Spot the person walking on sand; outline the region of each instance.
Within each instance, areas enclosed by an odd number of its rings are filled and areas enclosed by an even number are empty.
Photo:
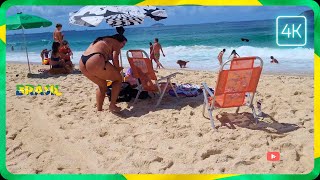
[[[278,64],[279,63],[277,59],[276,60],[273,56],[269,57],[271,58],[271,61],[269,62],[274,63]]]
[[[223,61],[223,56],[226,50],[224,49],[221,51],[220,52],[217,57],[217,58],[219,61],[220,67],[222,65]]]
[[[160,60],[160,49],[161,51],[163,56],[165,57],[164,53],[163,52],[161,44],[159,42],[158,38],[155,38],[152,51],[153,52],[149,53],[153,55],[155,60],[157,64],[157,68],[162,68],[160,67],[164,68],[162,64],[161,64],[159,60]]]
[[[60,23],[56,24],[56,28],[53,34],[53,38],[54,42],[59,42],[61,45],[64,37],[64,36],[61,31],[62,27],[62,24],[58,24]]]
[[[230,55],[228,59],[231,59],[229,58],[233,55],[232,59],[235,58],[241,57],[238,55],[240,54],[237,54],[236,50],[233,50]]]
[[[119,66],[119,58],[120,50],[126,45],[127,39],[121,34],[117,34],[110,36],[98,37],[85,51],[81,57],[79,63],[79,67],[82,73],[86,77],[98,86],[96,92],[97,110],[102,112],[102,107],[104,102],[106,91],[107,91],[106,80],[112,81],[112,85],[111,100],[109,107],[109,111],[114,112],[120,112],[121,108],[116,106],[116,102],[121,89],[122,81],[122,77],[120,73],[123,69],[123,68]],[[112,65],[108,60],[112,60]]]

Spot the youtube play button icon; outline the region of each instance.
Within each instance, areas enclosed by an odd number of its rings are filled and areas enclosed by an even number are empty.
[[[267,160],[270,161],[279,161],[280,159],[280,153],[278,152],[267,152]]]

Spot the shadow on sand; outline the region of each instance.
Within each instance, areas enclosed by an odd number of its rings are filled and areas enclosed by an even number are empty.
[[[55,78],[59,77],[63,77],[73,74],[82,74],[80,70],[79,69],[75,69],[74,71],[73,69],[73,72],[69,74],[50,74],[46,72],[40,72],[36,74],[28,74],[28,78],[40,79]]]
[[[281,134],[297,130],[299,126],[295,124],[285,123],[280,123],[274,119],[274,118],[267,114],[263,113],[262,117],[259,118],[259,120],[258,124],[254,124],[255,120],[252,114],[252,113],[245,112],[241,113],[229,113],[223,112],[216,116],[216,119],[220,121],[221,123],[220,127],[225,126],[231,129],[236,129],[236,125],[243,128],[248,128],[248,129],[264,131],[270,133]]]
[[[131,100],[128,104],[127,108],[121,111],[120,113],[116,114],[120,117],[124,118],[135,117],[141,117],[141,116],[149,114],[149,112],[153,112],[160,111],[166,109],[170,109],[176,111],[180,111],[184,108],[188,106],[189,106],[194,109],[198,107],[199,106],[203,105],[203,95],[201,94],[195,97],[181,97],[177,98],[170,95],[166,93],[163,98],[160,104],[157,108],[155,106],[159,97],[159,96],[152,97],[151,99],[147,99],[141,100],[139,99],[137,103],[133,103],[134,99]]]

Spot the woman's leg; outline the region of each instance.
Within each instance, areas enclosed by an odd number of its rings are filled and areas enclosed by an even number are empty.
[[[165,69],[163,65],[159,62],[160,66],[164,69]]]
[[[96,77],[87,71],[83,64],[82,65],[82,61],[79,65],[80,67],[80,69],[83,75],[86,76],[86,77],[97,85],[98,85],[98,89],[96,91],[96,95],[97,109],[98,111],[102,111],[102,107],[104,102],[106,90],[106,81],[102,79],[100,79]]]
[[[111,100],[109,107],[109,110],[113,111],[117,111],[116,112],[121,110],[121,108],[116,106],[116,102],[118,98],[121,88],[122,82],[122,78],[120,73],[113,65],[108,62],[105,65],[105,70],[102,68],[91,73],[95,76],[100,79],[103,79],[105,83],[106,83],[105,80],[111,80],[112,82],[112,90],[111,95],[112,93]],[[99,92],[104,91],[103,87]],[[105,89],[106,88],[106,84],[105,85]],[[97,96],[99,95],[98,93]],[[105,92],[104,93],[105,95]]]

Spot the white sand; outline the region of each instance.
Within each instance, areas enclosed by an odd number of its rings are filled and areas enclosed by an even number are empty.
[[[86,78],[80,74],[49,77],[39,75],[32,78],[26,76],[27,66],[22,64],[7,64],[7,150],[7,169],[13,173],[160,173],[191,174],[202,173],[206,174],[215,173],[309,173],[313,168],[313,76],[262,75],[259,83],[255,100],[262,99],[262,110],[266,115],[257,126],[252,123],[253,119],[249,108],[244,107],[240,109],[241,114],[235,115],[235,108],[215,110],[214,115],[220,113],[219,120],[215,120],[218,130],[211,129],[210,121],[202,117],[202,108],[203,96],[188,98],[182,98],[178,101],[173,97],[166,95],[158,109],[151,108],[157,99],[145,100],[140,100],[138,104],[128,107],[128,103],[119,103],[123,110],[121,117],[114,115],[107,111],[101,112],[96,112],[95,103],[95,85]],[[58,84],[63,95],[59,97],[55,96],[25,96],[19,97],[15,96],[16,84]],[[217,74],[213,72],[187,71],[183,70],[184,75],[176,76],[175,82],[198,84],[205,81],[214,88]],[[269,151],[280,151],[282,160],[278,162],[268,162],[265,155]],[[45,66],[33,65],[31,70],[35,72]],[[174,70],[160,70],[159,74],[163,75],[168,74]],[[108,107],[108,100],[106,99],[104,108]],[[220,121],[229,123],[222,126]]]

